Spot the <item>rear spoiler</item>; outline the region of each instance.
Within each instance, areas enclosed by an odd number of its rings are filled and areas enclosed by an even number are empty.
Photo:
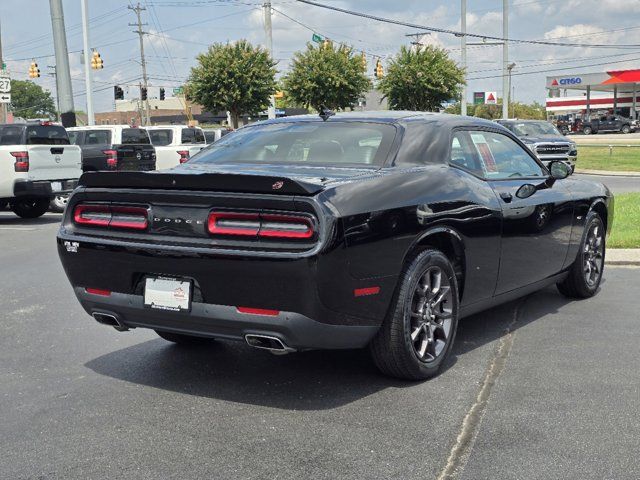
[[[120,172],[86,172],[80,177],[78,185],[91,188],[132,188],[155,189],[188,190],[258,193],[266,193],[296,195],[313,195],[324,189],[324,185],[318,179],[318,183],[307,181],[298,180],[294,178],[269,176],[256,174],[200,173]]]

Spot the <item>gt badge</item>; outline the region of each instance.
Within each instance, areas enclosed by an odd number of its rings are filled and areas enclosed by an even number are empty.
[[[277,190],[283,187],[284,183],[283,181],[277,181],[272,185],[272,189]]]
[[[68,253],[77,253],[79,246],[79,242],[75,242],[65,241],[64,244],[65,247]]]

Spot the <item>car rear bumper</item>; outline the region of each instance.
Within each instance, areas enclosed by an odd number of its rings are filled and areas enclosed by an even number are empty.
[[[66,179],[68,180],[42,181],[16,181],[14,185],[14,197],[51,197],[62,194],[67,194],[74,190],[78,183],[78,179]]]
[[[130,328],[147,328],[189,335],[237,340],[244,340],[246,335],[261,335],[278,338],[288,347],[296,350],[315,349],[335,349],[358,348],[366,346],[376,333],[379,327],[373,326],[332,325],[318,322],[298,313],[281,311],[276,315],[265,315],[240,313],[236,307],[193,302],[190,312],[176,312],[152,309],[144,306],[143,296],[112,292],[108,297],[89,293],[83,288],[75,287],[74,291],[82,306],[89,314],[100,313],[114,316],[122,326]]]

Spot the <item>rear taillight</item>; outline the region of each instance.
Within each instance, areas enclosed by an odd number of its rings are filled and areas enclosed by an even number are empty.
[[[26,151],[18,151],[9,153],[15,158],[14,168],[15,172],[29,172],[29,153]]]
[[[208,218],[208,232],[215,235],[248,236],[270,238],[299,239],[307,239],[312,237],[314,233],[313,222],[308,217],[293,215],[223,212],[211,212]]]
[[[104,150],[103,152],[106,156],[106,164],[108,168],[113,169],[117,169],[118,163],[117,155],[117,151],[115,150]]]
[[[148,209],[143,207],[80,204],[75,207],[74,212],[74,222],[79,225],[125,229],[144,230],[148,228]]]
[[[190,156],[189,151],[182,150],[184,151],[178,151],[176,152],[180,155],[179,162],[181,164],[185,163],[189,160]]]

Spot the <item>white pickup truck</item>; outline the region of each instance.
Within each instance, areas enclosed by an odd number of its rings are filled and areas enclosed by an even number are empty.
[[[0,208],[8,205],[15,214],[23,218],[37,218],[46,212],[53,197],[71,192],[75,187],[82,172],[82,159],[80,147],[70,144],[66,130],[61,126],[45,122],[39,123],[15,124],[0,124]]]
[[[174,167],[181,163],[184,163],[206,146],[205,137],[201,128],[197,127],[179,126],[172,125],[170,126],[157,126],[145,127],[149,134],[156,151],[156,169],[160,170]]]

